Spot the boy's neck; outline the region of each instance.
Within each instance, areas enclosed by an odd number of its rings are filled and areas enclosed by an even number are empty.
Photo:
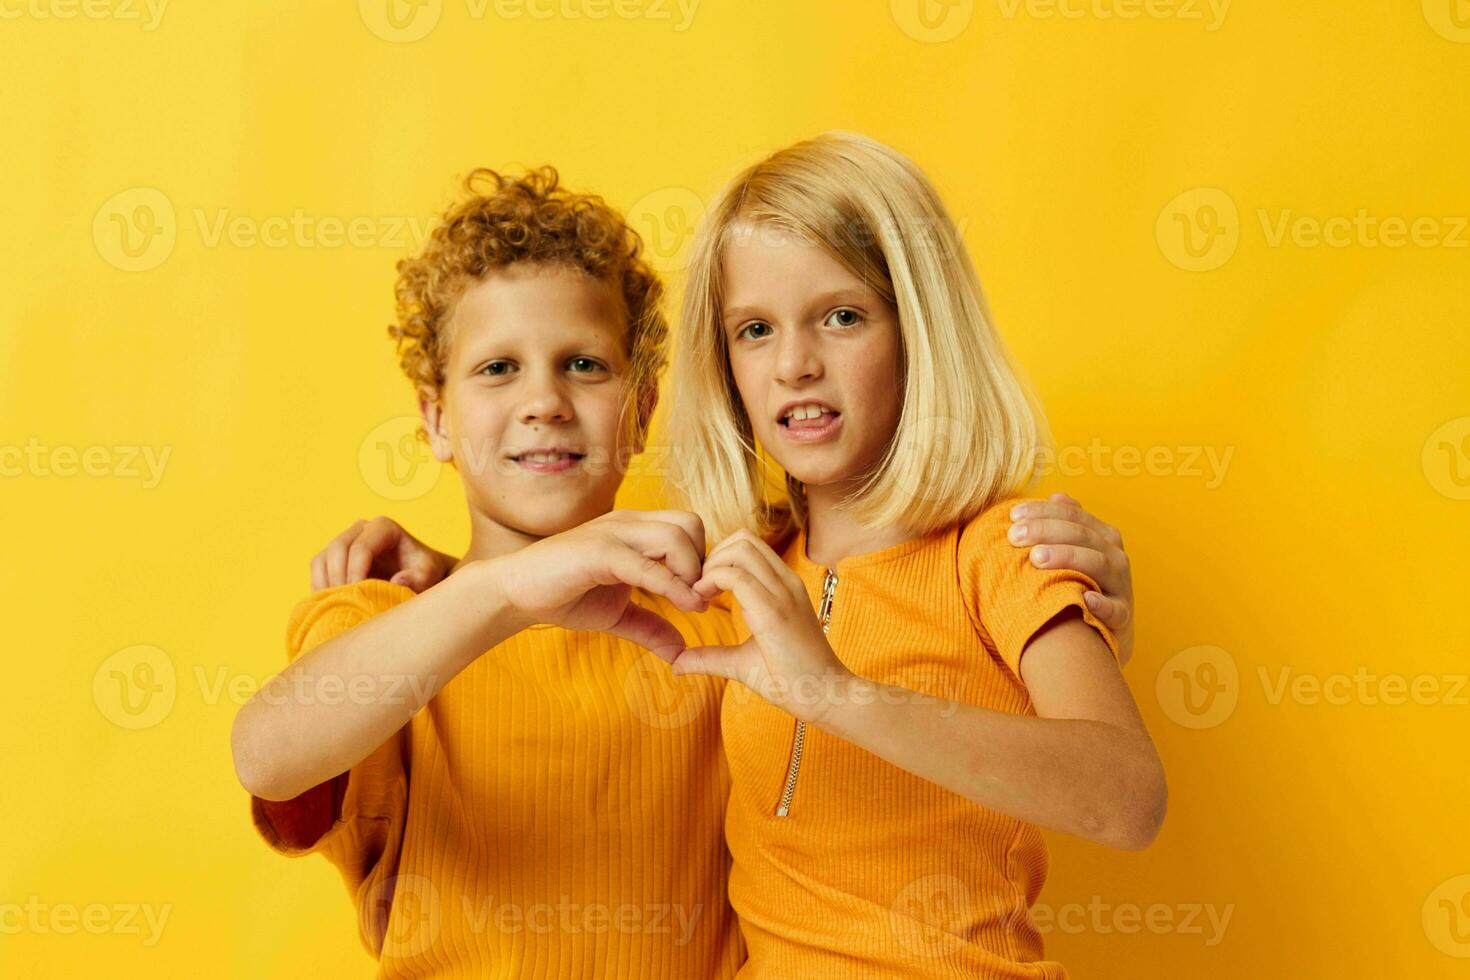
[[[807,503],[805,551],[808,561],[831,568],[844,558],[881,551],[917,536],[900,528],[872,528],[858,523],[839,507],[839,502],[848,489],[844,487],[809,487],[806,494]]]
[[[472,561],[491,559],[515,552],[543,538],[516,530],[472,509],[470,513],[471,523],[471,536],[470,543],[463,556],[453,567],[452,572]]]

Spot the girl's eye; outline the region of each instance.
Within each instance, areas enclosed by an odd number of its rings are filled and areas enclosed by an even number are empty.
[[[576,373],[590,373],[601,369],[602,365],[595,360],[587,357],[575,357],[568,362],[568,366]]]
[[[737,333],[737,339],[744,336],[749,332],[758,329],[771,330],[770,326],[762,322],[753,322],[745,327]],[[759,339],[767,334],[756,335],[752,334],[751,339]]]
[[[492,376],[502,376],[510,372],[514,366],[510,361],[498,360],[489,363],[482,368],[480,373]]]
[[[854,326],[862,320],[862,316],[855,310],[843,308],[834,311],[829,315],[827,322],[832,325],[840,327],[849,327]]]

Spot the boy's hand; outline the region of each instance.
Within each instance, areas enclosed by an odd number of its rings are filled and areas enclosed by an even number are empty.
[[[1083,572],[1097,581],[1103,592],[1086,592],[1084,597],[1089,609],[1112,630],[1118,645],[1121,664],[1131,657],[1134,638],[1133,620],[1134,604],[1130,564],[1118,529],[1097,519],[1066,493],[1055,493],[1047,500],[1026,500],[1013,506],[1010,515],[1013,521],[1009,537],[1013,546],[1030,548],[1030,561],[1040,568],[1066,568]]]
[[[704,557],[704,531],[701,519],[693,513],[674,510],[651,511],[617,510],[492,561],[498,566],[495,577],[499,591],[522,624],[553,624],[567,629],[603,631],[628,639],[670,662],[686,648],[684,638],[670,622],[630,601],[631,587],[663,596],[683,611],[703,612],[708,604],[691,586],[699,580]]]
[[[311,562],[312,591],[361,581],[368,578],[385,579],[408,587],[416,592],[422,592],[445,578],[457,561],[454,557],[436,551],[416,539],[393,520],[381,516],[368,521],[358,520],[329,543]]]
[[[851,675],[829,644],[801,580],[764,541],[746,530],[737,531],[720,543],[705,560],[703,575],[694,590],[707,598],[726,590],[734,593],[751,634],[745,642],[736,646],[708,646],[685,651],[672,661],[673,674],[708,674],[737,680],[773,704],[804,720],[818,724],[834,693]]]

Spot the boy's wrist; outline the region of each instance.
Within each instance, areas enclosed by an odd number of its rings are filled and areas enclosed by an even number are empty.
[[[505,584],[509,570],[503,558],[473,560],[465,564],[453,578],[461,578],[469,587],[489,631],[493,632],[496,642],[513,635],[534,624],[509,600]]]

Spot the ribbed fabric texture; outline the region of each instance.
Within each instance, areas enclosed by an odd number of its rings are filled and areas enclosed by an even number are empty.
[[[1058,980],[1068,975],[1059,963],[1044,960],[1043,942],[1030,913],[1045,880],[1049,858],[1039,830],[890,765],[861,748],[809,725],[788,816],[776,816],[792,761],[794,718],[733,682],[726,691],[721,714],[733,785],[726,828],[734,863],[729,893],[749,949],[741,980],[776,978],[964,978]],[[1037,569],[1006,539],[1011,501],[1007,499],[966,524],[838,562],[827,637],[838,657],[859,676],[934,696],[1019,714],[1036,714],[1018,673],[1022,650],[1037,630],[1062,609],[1076,605],[1117,657],[1116,640],[1082,603],[1083,592],[1097,584],[1083,573]],[[814,607],[818,607],[827,570],[806,558],[806,534],[800,533],[783,556],[805,583]],[[737,607],[736,630],[748,636]]]
[[[721,681],[702,677],[675,678],[651,653],[610,635],[541,626],[528,629],[487,652],[453,680],[395,736],[343,776],[283,804],[252,797],[252,820],[267,844],[284,855],[320,853],[339,869],[357,907],[362,944],[380,961],[379,977],[576,978],[696,978],[733,976],[745,954],[726,896],[729,859],[721,834],[729,781],[719,739]],[[291,659],[414,595],[406,588],[375,580],[319,592],[293,609],[286,644]],[[635,592],[633,600],[670,620],[692,645],[733,642],[729,612],[686,615],[662,599]]]

